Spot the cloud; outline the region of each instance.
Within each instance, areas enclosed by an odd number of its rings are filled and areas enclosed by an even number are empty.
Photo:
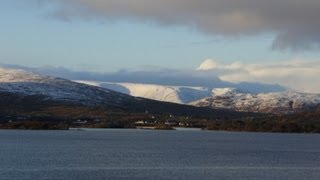
[[[230,64],[223,64],[219,63],[215,60],[206,60],[199,66],[199,70],[213,73],[214,72],[221,80],[235,83],[242,82],[260,82],[274,84],[279,84],[298,91],[316,93],[320,93],[320,79],[317,77],[320,77],[320,62],[316,61],[305,60],[301,60],[297,59],[280,63],[260,64],[243,64],[239,62],[235,62]],[[216,64],[220,65],[211,68],[201,69],[204,65],[210,64],[210,62]]]
[[[319,19],[320,15],[320,1],[316,0],[195,0],[115,0],[49,0],[32,0],[42,5],[48,3],[55,7],[52,13],[57,17],[64,20],[71,20],[74,18],[114,20],[130,20],[149,23],[149,22],[156,23],[160,25],[181,25],[195,28],[205,33],[227,37],[244,36],[248,36],[262,34],[274,34],[275,38],[272,47],[276,49],[308,49],[319,48],[320,40],[320,23]]]
[[[311,93],[320,93],[320,62],[315,60],[301,59],[296,59],[280,62],[282,63],[254,64],[246,64],[239,62],[234,62],[226,64],[213,59],[207,59],[194,70],[169,69],[150,67],[145,67],[141,69],[121,70],[114,72],[102,73],[83,71],[74,71],[66,68],[60,67],[49,66],[34,68],[12,65],[0,65],[6,67],[24,69],[42,74],[65,78],[73,80],[87,80],[111,82],[122,82],[141,83],[167,85],[184,86],[199,86],[212,88],[217,87],[233,87],[254,93],[265,92],[272,92],[283,91],[287,89]]]
[[[210,59],[206,59],[198,68],[198,70],[210,70],[219,68],[221,66],[216,60]]]
[[[255,82],[237,82],[235,83],[222,80],[218,77],[219,71],[207,70],[209,71],[195,70],[180,70],[174,69],[152,68],[141,70],[121,70],[116,72],[108,73],[97,73],[81,71],[74,71],[61,67],[56,67],[50,66],[34,68],[20,66],[14,65],[0,65],[4,67],[23,69],[41,74],[64,78],[72,80],[87,80],[91,81],[114,82],[139,83],[152,84],[166,85],[179,86],[192,86],[212,88],[220,88],[231,87],[239,89],[243,91],[254,93],[269,92],[277,92],[286,90],[285,88],[279,85],[275,84],[270,84]]]
[[[244,65],[239,62],[235,62],[230,64],[223,64],[218,61],[214,59],[207,59],[202,63],[201,63],[197,70],[203,71],[210,70],[217,70],[222,69],[224,72],[235,69],[241,69],[243,66]]]

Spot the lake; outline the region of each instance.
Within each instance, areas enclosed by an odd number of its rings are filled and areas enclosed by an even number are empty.
[[[104,179],[222,179],[253,179],[272,180],[277,179],[320,180],[320,134],[314,134],[243,133],[231,132],[201,131],[161,131],[132,129],[116,130],[109,129],[101,130],[88,130],[47,131],[0,130],[0,179],[34,180],[41,179],[73,179],[80,180],[91,179],[95,180]]]

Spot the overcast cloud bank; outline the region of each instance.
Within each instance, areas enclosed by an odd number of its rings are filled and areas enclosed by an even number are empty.
[[[272,34],[276,37],[273,42],[272,47],[276,49],[290,49],[295,50],[320,48],[320,23],[319,19],[320,15],[320,0],[195,0],[113,0],[32,0],[24,3],[28,3],[32,2],[51,11],[50,13],[57,18],[68,21],[79,18],[87,20],[105,20],[109,21],[122,20],[136,21],[144,23],[154,23],[165,26],[178,25],[191,27],[208,34],[227,37],[248,36],[263,34]],[[50,4],[50,8],[46,7]]]
[[[1,66],[25,69],[39,73],[54,76],[61,77],[73,80],[88,80],[93,81],[116,82],[142,83],[163,85],[186,86],[219,87],[234,87],[244,89],[253,92],[270,92],[288,90],[295,90],[300,92],[315,93],[320,93],[320,62],[308,60],[290,60],[280,63],[258,64],[244,64],[240,62],[236,62],[228,64],[222,63],[213,59],[206,59],[199,67],[192,70],[165,69],[163,68],[126,70],[122,70],[114,72],[104,73],[100,73],[81,71],[73,71],[66,68],[49,66],[36,68],[29,68],[21,66],[11,65],[3,65]]]

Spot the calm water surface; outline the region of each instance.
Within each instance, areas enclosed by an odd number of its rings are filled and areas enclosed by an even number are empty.
[[[78,180],[87,179],[191,179],[260,179],[266,180],[277,179],[293,179],[320,180],[320,135],[304,134],[278,134],[256,133],[241,133],[198,131],[163,131],[141,130],[89,130],[79,131],[75,130],[65,131],[13,131],[0,130],[0,180],[15,179],[19,180],[28,179],[32,180],[43,179],[74,179]]]

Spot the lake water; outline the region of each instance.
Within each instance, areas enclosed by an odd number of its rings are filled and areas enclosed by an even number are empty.
[[[0,180],[15,179],[19,180],[28,179],[32,180],[43,179],[74,179],[78,180],[87,179],[97,180],[102,179],[205,179],[260,179],[264,180],[285,179],[295,180],[293,179],[320,180],[320,135],[312,134],[279,134],[257,133],[239,133],[204,131],[164,131],[142,130],[112,130],[108,130],[33,131],[0,130]]]

